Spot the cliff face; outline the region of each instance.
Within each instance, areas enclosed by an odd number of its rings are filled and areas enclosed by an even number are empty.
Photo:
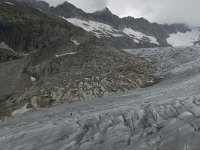
[[[0,1],[1,2],[0,9],[0,41],[4,42],[16,51],[23,53],[33,53],[34,51],[38,51],[42,49],[59,49],[63,50],[67,46],[69,50],[73,48],[74,45],[70,38],[74,36],[84,36],[84,32],[80,29],[74,27],[65,21],[56,17],[50,16],[41,12],[41,11],[37,9],[23,3],[19,3],[15,1],[10,1],[11,4],[4,3],[4,1]]]
[[[16,94],[21,90],[23,90],[25,87],[30,86],[31,82],[30,81],[30,76],[24,72],[24,68],[27,66],[27,62],[28,62],[27,58],[22,58],[24,59],[20,59],[4,63],[0,63],[0,87],[1,85],[0,92],[0,102],[2,102],[2,100],[10,97],[11,95]],[[3,105],[1,104],[0,104],[1,106]]]
[[[3,42],[1,43],[0,44],[0,63],[1,63],[14,60],[19,58],[19,55],[12,49],[7,46],[9,45],[7,45]]]
[[[179,32],[184,33],[188,31],[192,31],[191,30],[187,25],[183,24],[173,24],[169,25],[165,24],[163,26],[166,31],[170,34],[171,33],[175,33]]]

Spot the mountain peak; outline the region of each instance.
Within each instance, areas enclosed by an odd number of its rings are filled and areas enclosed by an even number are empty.
[[[108,7],[105,7],[102,11],[111,13],[111,12]]]
[[[63,3],[57,6],[57,7],[61,6],[65,6],[66,8],[66,6],[77,7],[67,1],[64,1]]]
[[[108,9],[110,8],[105,7],[104,9],[94,12],[95,14],[99,13],[97,14],[103,14],[101,13],[106,14],[112,14],[112,12]]]

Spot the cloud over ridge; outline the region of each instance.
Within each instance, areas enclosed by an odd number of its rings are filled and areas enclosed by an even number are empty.
[[[200,0],[122,0],[69,0],[67,1],[71,3],[87,12],[93,12],[97,10],[100,10],[106,7],[107,7],[115,14],[121,17],[128,16],[139,17],[143,17],[151,21],[151,22],[166,23],[170,24],[171,23],[186,23],[192,26],[200,26],[200,19],[198,18],[198,14],[200,14]],[[63,2],[67,0],[44,0],[46,1],[55,6],[55,5],[63,3]]]

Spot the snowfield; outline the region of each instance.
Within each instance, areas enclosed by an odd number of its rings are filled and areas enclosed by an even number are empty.
[[[78,53],[76,52],[69,52],[71,53],[66,53],[58,55],[55,55],[55,57],[58,57],[56,58],[61,57],[68,55],[73,55]]]
[[[124,28],[123,32],[128,35],[132,37],[134,37],[134,39],[140,41],[138,40],[143,41],[148,41],[149,43],[153,43],[159,45],[159,43],[158,43],[156,38],[152,36],[148,36],[143,33],[139,32],[140,31],[135,31],[129,28]]]
[[[85,21],[80,19],[74,18],[67,18],[67,19],[63,17],[62,18],[64,19],[76,26],[83,28],[84,30],[88,32],[92,32],[98,37],[104,36],[108,36],[109,37],[111,35],[117,37],[122,36],[119,31],[115,30],[113,27],[109,26],[109,25],[94,21]]]
[[[77,46],[81,44],[77,41],[75,40],[74,40],[71,39],[71,41]]]
[[[71,104],[64,104],[57,107],[38,110],[38,111],[6,120],[4,123],[0,124],[0,150],[25,150],[29,149],[36,150],[124,150],[200,150],[200,91],[200,47],[196,47],[160,48],[129,50],[124,51],[136,54],[146,58],[158,67],[159,69],[156,75],[164,78],[157,84],[150,87],[137,89],[127,94],[111,97],[107,97],[93,101],[78,102]]]
[[[112,27],[112,26],[102,23],[95,21],[88,20],[88,21],[83,20],[75,18],[68,18],[60,17],[66,20],[76,26],[80,27],[85,30],[85,31],[94,33],[97,37],[108,37],[112,36],[117,37],[122,37],[126,35],[133,38],[134,42],[136,43],[145,42],[143,41],[159,45],[156,38],[152,36],[149,36],[145,34],[138,31],[135,31],[129,28],[124,28],[123,31],[117,30]]]
[[[10,5],[15,5],[13,3],[4,1],[3,3]]]
[[[198,40],[200,36],[200,32],[199,29],[194,29],[190,32],[191,31],[187,31],[186,33],[177,32],[179,33],[174,34],[170,34],[170,36],[171,37],[167,38],[168,45],[169,44],[173,46],[190,46],[194,45],[194,42]]]

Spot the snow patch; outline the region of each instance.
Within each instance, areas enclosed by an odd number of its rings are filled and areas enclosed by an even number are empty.
[[[78,46],[79,45],[81,44],[75,40],[71,40],[74,44]]]
[[[88,20],[88,21],[83,20],[75,18],[67,18],[60,16],[62,18],[66,20],[76,26],[80,27],[85,30],[85,31],[94,33],[97,37],[110,37],[112,36],[117,37],[121,37],[126,35],[132,38],[133,38],[134,42],[136,43],[140,43],[140,41],[144,41],[155,44],[159,45],[159,44],[156,38],[152,36],[149,36],[143,33],[138,31],[134,31],[133,29],[128,28],[124,28],[123,31],[114,29],[112,26],[102,23],[95,21]]]
[[[42,12],[42,10],[38,8],[36,9]]]
[[[30,78],[32,82],[36,82],[36,78],[32,76]]]
[[[139,44],[141,42],[137,39],[134,39],[134,42]]]
[[[108,37],[113,36],[118,37],[123,36],[119,31],[110,26],[106,24],[94,21],[87,21],[75,18],[70,18],[60,17],[66,20],[76,26],[80,27],[85,30],[85,31],[94,33],[97,37],[107,36]]]
[[[28,104],[27,102],[23,107],[19,109],[12,112],[12,115],[13,117],[18,115],[22,115],[30,111],[31,109],[32,108],[27,108]]]
[[[68,55],[73,55],[77,53],[78,52],[69,52],[71,53],[66,53],[59,55],[55,55],[55,57],[58,57],[56,58]]]
[[[5,42],[1,42],[0,45],[0,49],[1,49],[12,52],[16,54],[18,53],[16,52],[8,46]]]
[[[123,32],[128,35],[134,37],[134,40],[136,43],[140,40],[145,41],[159,45],[159,43],[158,43],[156,38],[152,36],[149,36],[143,33],[138,31],[134,31],[133,29],[129,28],[124,28]]]
[[[200,33],[199,29],[192,29],[194,30],[183,33],[179,32],[175,34],[170,34],[170,36],[171,37],[167,38],[168,45],[169,44],[173,46],[190,46],[194,45],[194,42],[197,41],[200,35]]]
[[[13,3],[4,1],[3,3],[11,5],[15,5]]]

